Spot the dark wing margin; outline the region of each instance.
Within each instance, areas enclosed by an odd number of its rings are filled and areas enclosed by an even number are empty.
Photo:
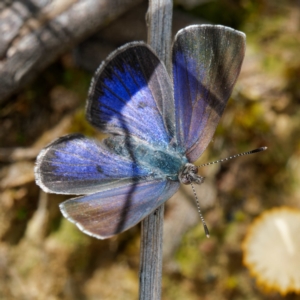
[[[164,65],[149,46],[142,42],[132,42],[116,50],[101,64],[94,77],[90,88],[86,112],[87,118],[91,123],[102,131],[111,134],[130,136],[135,136],[151,144],[157,144],[168,145],[175,135],[175,117],[172,84]]]
[[[198,159],[210,142],[224,110],[240,71],[245,51],[245,34],[227,27],[216,25],[193,25],[180,30],[176,36],[173,48],[172,61],[173,59],[173,74],[176,120],[176,134],[179,145],[185,149],[188,160],[192,162]]]
[[[119,187],[93,194],[68,200],[60,204],[60,210],[67,219],[77,225],[78,228],[85,233],[99,239],[103,239],[111,237],[132,227],[143,219],[173,195],[179,187],[179,182],[158,180],[152,180]]]
[[[141,180],[151,176],[151,171],[145,167],[138,164],[129,157],[119,156],[111,152],[101,143],[95,140],[86,138],[82,135],[76,134],[72,134],[60,138],[56,140],[42,150],[37,159],[35,170],[36,182],[44,191],[53,193],[66,194],[91,194],[102,190],[114,188]]]

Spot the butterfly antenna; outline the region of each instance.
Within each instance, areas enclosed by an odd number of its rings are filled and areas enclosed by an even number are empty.
[[[199,201],[194,187],[192,183],[193,182],[190,182],[193,192],[196,202],[199,215],[200,215],[200,218],[203,224],[204,229],[206,237],[209,238],[210,236],[208,228],[201,212]]]
[[[226,161],[242,156],[251,154],[259,152],[264,151],[268,148],[266,147],[261,147],[247,152],[245,152],[231,156],[232,157],[229,157],[215,161],[203,164],[197,167],[202,167]]]

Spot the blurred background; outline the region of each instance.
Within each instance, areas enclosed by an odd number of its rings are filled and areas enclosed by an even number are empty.
[[[101,134],[91,127],[85,119],[85,106],[87,93],[93,72],[111,51],[129,41],[146,39],[145,15],[148,3],[140,0],[59,0],[1,0],[0,6],[0,300],[59,299],[138,299],[138,285],[140,225],[110,239],[101,241],[85,235],[63,218],[58,208],[59,203],[71,197],[46,194],[35,185],[33,169],[35,158],[43,147],[57,137],[74,132],[101,138]],[[164,257],[162,291],[162,299],[212,300],[243,299],[255,300],[300,299],[295,288],[283,293],[260,283],[259,278],[252,277],[249,270],[244,266],[242,244],[254,219],[274,207],[286,206],[300,210],[300,0],[179,0],[174,2],[173,33],[190,24],[213,23],[230,26],[247,34],[247,49],[243,66],[234,91],[212,141],[198,163],[204,163],[263,146],[268,146],[268,151],[200,169],[201,175],[206,176],[206,181],[196,189],[211,235],[210,240],[205,237],[190,186],[179,191],[166,205],[164,235]],[[300,268],[300,261],[295,259],[294,264]],[[275,246],[281,241],[273,241]]]

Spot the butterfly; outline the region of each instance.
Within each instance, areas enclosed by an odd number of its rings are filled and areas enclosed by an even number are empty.
[[[101,142],[78,134],[67,135],[56,140],[44,148],[37,157],[35,169],[36,182],[45,192],[82,195],[59,204],[62,214],[87,234],[100,239],[108,238],[122,232],[138,223],[172,196],[178,189],[180,184],[201,183],[204,178],[197,174],[198,168],[192,163],[200,157],[210,142],[230,96],[240,71],[245,51],[245,37],[244,33],[219,25],[193,25],[180,30],[176,35],[172,50],[172,79],[169,75],[163,63],[149,46],[143,42],[131,42],[117,49],[100,65],[92,80],[88,96],[86,110],[87,120],[98,129],[110,136]]]

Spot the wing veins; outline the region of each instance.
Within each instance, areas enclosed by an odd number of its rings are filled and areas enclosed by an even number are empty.
[[[169,131],[165,128],[165,125],[162,113],[161,112],[159,109],[159,108],[156,101],[155,102],[155,98],[153,96],[152,92],[150,93],[152,98],[153,99],[158,112],[162,120],[162,123],[166,133],[167,132]],[[148,78],[147,77],[145,73],[144,68],[143,68],[140,60],[139,55],[137,55],[137,59],[139,63],[140,67],[141,65],[141,70],[144,76],[144,78]],[[155,68],[154,69],[155,71]],[[149,90],[150,92],[150,89]]]
[[[185,74],[187,79],[188,87],[188,93],[189,95],[188,100],[192,108],[193,108],[193,103],[191,93],[191,87],[188,71],[186,68]],[[189,138],[189,134],[191,130],[190,130],[191,128],[193,112],[193,110],[192,109],[191,118],[189,120],[189,124],[187,137],[185,137],[186,138],[184,139]],[[187,59],[185,55],[184,56],[185,63],[186,67],[188,65],[187,63]],[[181,43],[180,46],[181,47]],[[179,49],[181,50],[183,49]],[[184,135],[185,136],[185,132]]]
[[[73,153],[59,149],[50,149],[56,152],[63,153],[61,154],[66,154],[75,158],[79,158],[80,160],[84,160],[92,162],[94,162],[94,161],[90,159],[75,153]]]
[[[101,106],[107,108],[105,109],[109,110],[114,113],[115,116],[118,117],[118,120],[122,120],[126,125],[127,122],[127,125],[130,121],[134,121],[137,125],[143,126],[144,125],[142,121],[137,118],[133,118],[133,117],[127,114],[126,117],[123,114],[122,116],[122,112],[117,111],[111,108],[111,107],[104,104],[101,104]],[[105,124],[106,127],[110,127],[117,128],[111,124]],[[111,119],[111,116],[109,114],[105,113],[105,115]],[[120,128],[116,127],[121,130],[123,128]],[[121,116],[122,118],[119,117]]]
[[[116,69],[112,68],[112,71],[118,79],[119,81],[122,85],[126,91],[130,99],[131,98],[134,96],[130,93],[132,92],[127,88],[127,86],[123,81],[119,75],[115,70]],[[125,63],[125,67],[126,65],[126,61],[122,58],[121,62]],[[124,65],[118,62],[119,67],[120,65],[122,66]],[[138,87],[140,87],[139,84]],[[126,103],[128,103],[127,101]]]

